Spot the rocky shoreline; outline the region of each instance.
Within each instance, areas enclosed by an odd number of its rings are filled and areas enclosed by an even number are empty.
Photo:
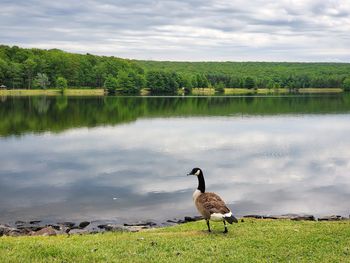
[[[0,224],[0,236],[53,236],[63,234],[68,236],[76,234],[89,234],[114,231],[137,232],[146,229],[169,226],[202,220],[202,216],[186,216],[182,219],[170,219],[165,222],[159,223],[151,221],[141,221],[134,223],[123,223],[96,221],[69,222],[47,223],[39,220],[35,221],[17,221],[12,225],[4,224]],[[268,215],[257,215],[253,214],[244,216],[239,220],[243,223],[245,218],[264,219],[274,220],[281,219],[299,221],[335,221],[350,220],[350,218],[337,215],[326,216],[318,218],[312,215],[300,214]]]

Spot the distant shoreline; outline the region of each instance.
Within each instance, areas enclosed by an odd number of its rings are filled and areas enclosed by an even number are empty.
[[[7,90],[0,90],[0,96],[61,96],[62,92],[58,89],[11,89]],[[67,89],[64,94],[64,95],[69,96],[103,96],[104,94],[104,90],[102,89]]]
[[[340,88],[302,88],[295,91],[291,91],[287,89],[283,88],[277,89],[268,89],[264,88],[258,89],[232,88],[225,88],[223,95],[232,95],[255,94],[283,94],[290,93],[295,94],[299,93],[301,94],[324,93],[340,93],[345,92]],[[2,89],[0,92],[0,96],[61,96],[62,92],[58,89]],[[104,89],[78,89],[66,89],[64,95],[67,96],[106,96]],[[219,94],[221,93],[216,93],[214,88],[193,88],[191,95],[212,95]],[[143,89],[140,94],[142,96],[149,95],[149,90]],[[181,95],[181,92],[178,93]]]

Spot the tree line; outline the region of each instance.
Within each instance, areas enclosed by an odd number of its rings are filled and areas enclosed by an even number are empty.
[[[45,50],[32,48],[26,49],[15,46],[0,45],[0,84],[12,89],[55,88],[65,89],[66,87],[91,88],[104,88],[110,93],[118,92],[134,94],[139,93],[141,89],[146,88],[153,93],[176,94],[180,88],[188,92],[193,88],[201,88],[214,87],[218,92],[226,88],[246,88],[250,89],[261,88],[277,89],[282,88],[296,89],[301,88],[342,88],[350,90],[350,64],[344,63],[295,63],[251,62],[170,62],[142,61],[123,59],[115,57],[98,56],[89,54],[74,54],[55,49]]]

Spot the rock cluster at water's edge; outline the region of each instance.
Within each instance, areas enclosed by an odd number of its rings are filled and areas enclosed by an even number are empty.
[[[182,219],[170,219],[162,223],[158,223],[151,221],[141,221],[134,223],[124,223],[93,221],[84,221],[79,223],[69,222],[60,222],[53,224],[46,224],[39,220],[26,222],[24,221],[16,221],[14,225],[12,226],[4,224],[0,224],[0,236],[22,236],[26,235],[37,236],[52,236],[62,234],[70,235],[75,234],[89,234],[110,231],[116,231],[137,232],[146,229],[159,227],[163,227],[197,221],[204,218],[200,216],[186,216]],[[282,219],[298,221],[331,221],[350,220],[350,219],[339,215],[334,215],[317,218],[313,215],[297,214],[271,215],[260,215],[252,214],[243,216],[240,222],[244,222],[243,218],[266,219],[274,220],[275,219]]]

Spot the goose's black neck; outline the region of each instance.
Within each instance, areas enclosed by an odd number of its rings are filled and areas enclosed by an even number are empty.
[[[201,173],[197,176],[198,178],[198,187],[197,189],[202,193],[206,192],[205,191],[205,182],[204,177],[202,172],[199,172]]]

